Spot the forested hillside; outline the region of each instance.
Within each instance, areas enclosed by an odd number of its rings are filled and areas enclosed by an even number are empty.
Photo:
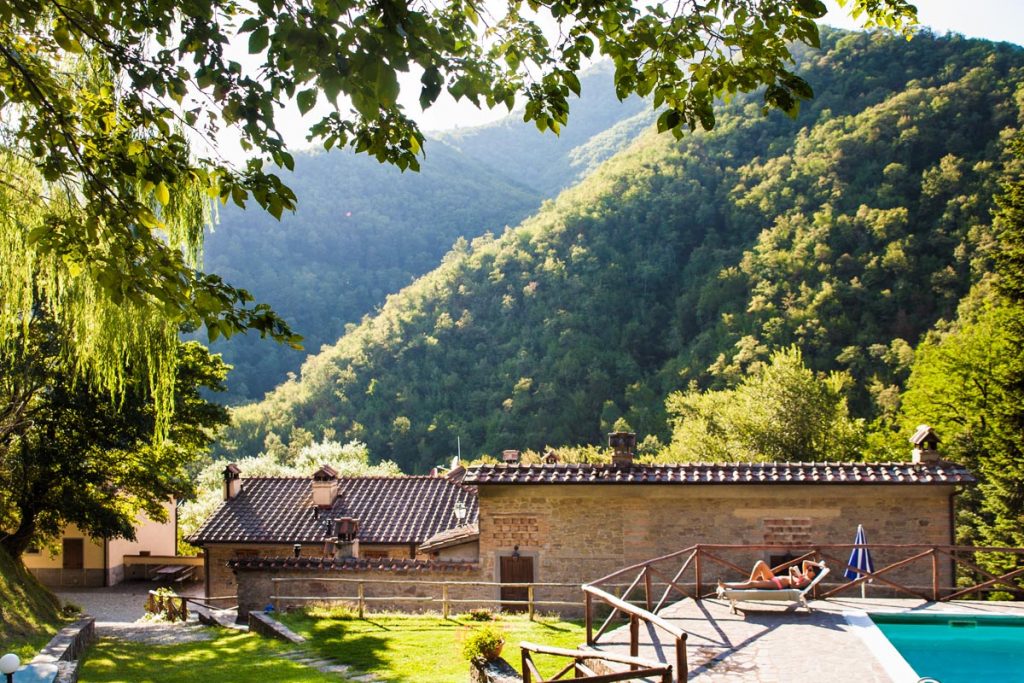
[[[421,172],[403,173],[368,156],[342,151],[296,154],[296,172],[283,176],[299,198],[299,210],[277,221],[264,212],[224,207],[219,227],[206,239],[206,267],[272,305],[304,339],[305,352],[261,340],[258,335],[240,336],[211,345],[236,367],[229,377],[226,398],[230,403],[259,397],[297,371],[304,357],[343,335],[345,327],[384,303],[384,298],[436,266],[459,237],[473,238],[489,231],[499,233],[535,211],[540,204],[630,142],[651,115],[639,112],[650,108],[636,97],[622,104],[615,99],[608,67],[597,67],[581,78],[582,94],[562,135],[543,134],[516,114],[497,124],[467,129],[428,140]]]
[[[817,91],[796,120],[774,115],[763,119],[755,98],[737,98],[722,109],[715,131],[674,139],[649,132],[581,183],[503,236],[458,244],[438,268],[388,300],[384,308],[303,366],[300,378],[281,385],[261,403],[239,409],[220,447],[223,454],[260,452],[269,433],[287,442],[297,434],[365,440],[374,459],[392,459],[408,471],[423,471],[452,454],[459,436],[464,454],[599,441],[615,420],[624,417],[635,431],[669,439],[664,400],[672,391],[731,387],[780,349],[795,345],[810,369],[848,371],[852,414],[874,420],[905,383],[918,340],[939,320],[954,318],[959,302],[982,272],[1006,129],[1021,125],[1023,52],[1014,46],[922,34],[910,42],[889,36],[825,32],[822,50],[802,53],[799,71]]]

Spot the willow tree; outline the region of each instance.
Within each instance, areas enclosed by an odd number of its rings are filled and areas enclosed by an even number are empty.
[[[303,113],[326,111],[309,123],[309,137],[327,147],[348,146],[404,168],[417,168],[424,136],[399,103],[401,72],[417,74],[420,107],[431,107],[442,92],[488,107],[525,102],[524,118],[555,132],[568,121],[570,95],[580,89],[577,73],[588,59],[600,54],[613,60],[617,95],[649,95],[663,132],[714,126],[713,100],[763,87],[764,107],[794,112],[812,88],[792,71],[791,44],[818,44],[816,20],[827,12],[821,0],[691,0],[640,7],[630,0],[506,0],[503,4],[464,0],[433,3],[396,0],[152,0],[18,0],[0,4],[0,131],[7,149],[3,219],[4,249],[21,263],[18,273],[4,273],[4,332],[14,332],[33,297],[44,299],[75,333],[68,341],[79,355],[78,370],[107,386],[121,386],[125,358],[144,358],[154,388],[168,387],[171,331],[180,324],[206,327],[211,337],[251,329],[294,344],[298,339],[280,318],[245,292],[195,268],[205,217],[202,196],[243,205],[251,201],[277,217],[295,207],[295,197],[272,170],[293,165],[274,116],[280,103],[293,99]],[[916,11],[905,0],[840,0],[868,24],[909,33]],[[236,128],[249,158],[235,166],[216,153],[216,140],[225,128]],[[183,128],[211,143],[213,153],[191,156]],[[252,58],[246,62],[229,58],[231,44],[246,46]]]

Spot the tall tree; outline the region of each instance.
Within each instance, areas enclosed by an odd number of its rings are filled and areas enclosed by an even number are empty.
[[[275,216],[295,207],[295,197],[270,168],[293,166],[274,115],[279,103],[293,99],[304,114],[321,105],[327,113],[309,127],[310,138],[328,147],[348,145],[403,168],[416,168],[424,137],[399,104],[401,72],[419,75],[419,105],[429,108],[445,89],[451,96],[491,107],[525,98],[525,118],[556,132],[568,119],[568,97],[579,89],[578,70],[596,52],[615,62],[617,95],[651,95],[662,131],[714,126],[714,99],[764,87],[764,107],[793,112],[812,89],[791,70],[791,43],[818,44],[816,20],[827,11],[821,0],[719,0],[639,7],[628,0],[594,3],[581,0],[509,1],[502,7],[458,0],[439,4],[368,0],[341,3],[312,0],[159,0],[143,3],[120,0],[19,0],[0,5],[0,118],[11,154],[35,169],[41,177],[39,189],[8,188],[33,209],[30,221],[3,216],[0,233],[22,235],[28,271],[1,283],[29,289],[34,279],[86,279],[100,296],[76,298],[74,311],[66,311],[53,290],[37,292],[59,317],[75,311],[80,338],[69,339],[107,388],[123,388],[123,350],[107,335],[88,334],[115,326],[98,313],[123,300],[151,308],[166,325],[142,326],[124,344],[141,349],[132,368],[173,363],[167,331],[185,323],[205,325],[212,337],[252,329],[297,344],[289,327],[266,306],[252,306],[251,295],[197,270],[193,259],[202,236],[204,196],[245,205],[250,199]],[[906,0],[842,0],[868,23],[908,32],[916,11]],[[237,129],[249,158],[237,167],[217,153],[216,139],[226,126]],[[190,155],[185,129],[210,142],[214,151],[197,159]],[[4,302],[0,326],[15,333],[20,309]],[[170,370],[155,375],[169,405]],[[232,59],[232,45],[245,44],[252,60]],[[552,40],[542,28],[544,18],[558,27]]]
[[[694,387],[685,392],[675,392],[668,397],[667,406],[673,430],[672,440],[664,456],[673,461],[812,461],[858,459],[863,436],[863,421],[851,419],[848,412],[844,391],[850,378],[844,372],[821,376],[808,369],[798,348],[792,347],[772,353],[769,363],[756,364],[734,389],[701,392]]]
[[[165,515],[162,506],[168,499],[190,493],[189,469],[212,442],[213,430],[228,421],[225,409],[202,398],[200,389],[221,390],[227,367],[197,342],[180,343],[176,348],[175,419],[163,439],[153,440],[157,408],[144,386],[128,386],[120,400],[81,381],[76,382],[59,349],[63,341],[52,319],[36,315],[29,324],[29,345],[13,356],[13,363],[0,366],[0,404],[8,406],[0,431],[0,528],[9,532],[0,536],[0,544],[10,555],[18,557],[30,544],[50,540],[71,522],[92,536],[133,538],[136,515],[140,510],[157,520]]]
[[[970,467],[978,476],[979,486],[961,497],[958,537],[961,542],[1017,547],[1024,544],[1024,451],[1020,436],[1024,427],[1024,172],[1024,139],[1019,134],[1008,143],[1008,153],[993,223],[995,241],[991,250],[996,273],[980,281],[961,305],[956,319],[937,328],[918,347],[901,408],[907,430],[921,421],[933,425],[944,442],[945,455]],[[986,566],[1005,570],[1016,562],[1015,557],[985,559]]]

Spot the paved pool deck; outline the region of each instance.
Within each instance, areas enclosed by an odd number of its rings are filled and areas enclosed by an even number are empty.
[[[884,648],[888,641],[878,642],[870,624],[858,625],[855,615],[870,612],[940,612],[964,614],[1010,614],[1024,617],[1024,603],[960,601],[936,603],[912,599],[840,598],[810,601],[811,611],[789,608],[779,603],[742,603],[738,614],[732,614],[728,601],[717,599],[685,600],[665,608],[659,615],[687,632],[688,680],[709,683],[736,681],[759,683],[785,683],[806,680],[848,680],[860,683],[917,683],[918,677]],[[675,662],[674,640],[660,629],[641,623],[639,656],[666,662]],[[627,625],[601,637],[598,648],[628,654],[629,633]]]

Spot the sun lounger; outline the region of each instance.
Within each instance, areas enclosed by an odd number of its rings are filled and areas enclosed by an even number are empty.
[[[737,614],[737,602],[746,601],[780,601],[796,603],[804,608],[809,609],[806,597],[813,589],[830,571],[828,567],[824,567],[806,587],[799,589],[794,588],[774,589],[731,589],[723,586],[718,588],[718,598],[729,600],[732,613]]]

